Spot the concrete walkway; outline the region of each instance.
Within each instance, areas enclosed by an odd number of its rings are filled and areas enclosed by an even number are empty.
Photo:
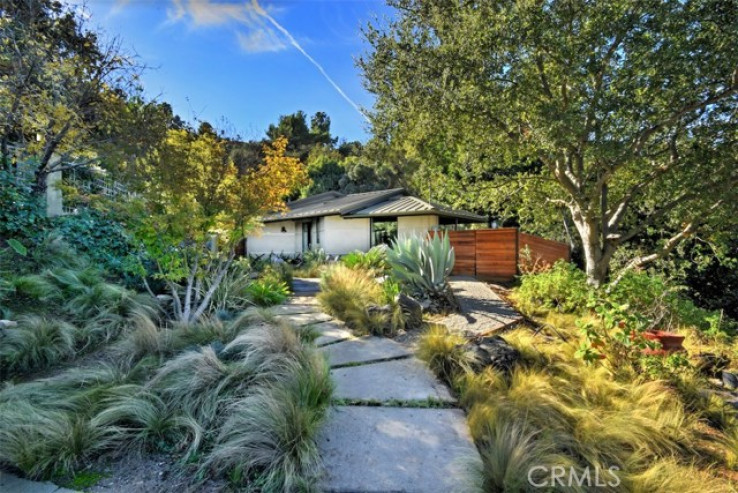
[[[75,493],[74,490],[60,487],[50,482],[41,482],[22,479],[12,474],[0,471],[0,492],[5,493]]]
[[[522,321],[523,317],[498,296],[487,284],[470,277],[455,277],[448,282],[459,304],[461,313],[452,314],[446,317],[440,322],[451,330],[469,337],[488,335]]]
[[[326,356],[331,366],[331,374],[336,386],[333,405],[318,443],[325,470],[319,488],[331,492],[438,492],[463,491],[468,484],[464,479],[465,466],[470,461],[479,462],[479,456],[470,436],[464,415],[446,386],[435,377],[425,364],[414,357],[410,349],[390,339],[370,336],[357,337],[339,320],[325,320],[312,325],[321,334],[315,343]],[[310,303],[300,303],[307,298],[295,298],[283,307],[278,307],[279,316],[302,326],[308,318],[318,320],[326,316],[320,311],[320,307]]]
[[[293,278],[293,292],[295,297],[314,297],[320,290],[320,278]]]

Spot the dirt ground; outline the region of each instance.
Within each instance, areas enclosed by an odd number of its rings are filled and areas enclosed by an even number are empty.
[[[217,481],[209,480],[203,483],[196,483],[192,474],[182,474],[181,468],[177,463],[175,457],[165,454],[148,455],[141,457],[136,454],[132,454],[113,460],[101,459],[89,469],[105,476],[94,486],[84,490],[88,492],[101,493],[163,493],[167,492],[188,493],[212,493],[230,491],[227,481],[223,480]]]

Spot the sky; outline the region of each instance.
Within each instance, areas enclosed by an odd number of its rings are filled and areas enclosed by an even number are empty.
[[[120,36],[124,51],[136,54],[140,63],[148,67],[141,78],[146,96],[171,103],[175,112],[188,121],[205,120],[245,139],[261,139],[269,123],[276,123],[280,115],[302,110],[311,115],[318,111],[325,111],[331,118],[333,135],[348,140],[366,141],[369,135],[366,121],[360,112],[360,108],[371,108],[374,97],[363,88],[360,72],[354,60],[368,49],[359,30],[370,21],[390,15],[391,11],[382,0],[175,0],[86,0],[75,7],[83,10],[91,27],[101,29],[107,37]]]

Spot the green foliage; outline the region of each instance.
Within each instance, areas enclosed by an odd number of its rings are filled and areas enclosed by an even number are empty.
[[[287,262],[276,262],[274,263],[270,263],[264,267],[259,277],[262,280],[274,284],[284,283],[289,288],[287,289],[292,290],[294,273],[293,269]]]
[[[24,257],[26,256],[28,251],[26,247],[16,239],[8,239],[7,241],[8,245],[12,248],[15,253]]]
[[[134,244],[132,239],[125,230],[123,224],[116,220],[110,212],[104,212],[88,208],[82,208],[79,213],[72,215],[60,216],[51,220],[51,226],[54,232],[59,235],[73,248],[79,253],[89,258],[95,265],[113,275],[133,283],[131,267],[135,262],[134,258],[142,254]]]
[[[83,417],[75,417],[62,411],[45,409],[40,405],[32,405],[22,401],[0,404],[0,414],[2,421],[0,428],[0,461],[14,465],[33,479],[48,478],[53,474],[70,474],[83,463],[114,447],[116,437],[114,429],[95,425]]]
[[[352,269],[360,269],[374,273],[376,275],[380,275],[390,269],[387,260],[387,252],[386,248],[380,246],[376,246],[365,252],[357,251],[349,253],[341,258],[341,262],[346,266]]]
[[[4,330],[0,347],[0,367],[4,372],[19,373],[24,373],[48,367],[73,356],[79,334],[79,329],[63,321],[33,316],[27,316],[20,320],[17,327]]]
[[[289,297],[289,290],[287,286],[284,282],[267,278],[254,281],[246,287],[246,295],[250,301],[259,306],[266,307],[281,304]]]
[[[590,290],[586,283],[586,275],[573,264],[562,261],[558,261],[551,268],[543,272],[521,276],[521,282],[515,293],[515,298],[519,308],[529,313],[534,313],[538,309],[552,309],[565,313],[580,313],[586,305],[589,296]]]
[[[392,270],[392,276],[415,296],[448,303],[451,296],[447,281],[455,262],[455,254],[447,235],[438,235],[426,238],[414,236],[396,240],[387,252],[387,260]]]
[[[388,21],[371,22],[363,31],[370,50],[359,61],[368,90],[377,96],[376,112],[372,115],[373,133],[387,146],[423,164],[413,180],[421,190],[442,190],[453,206],[459,201],[490,212],[503,208],[505,215],[563,235],[561,217],[570,221],[570,229],[581,241],[588,279],[596,285],[606,281],[611,256],[620,249],[638,266],[672,253],[674,246],[700,228],[734,231],[736,222],[735,123],[738,53],[732,46],[735,5],[716,10],[713,0],[635,5],[627,0],[604,2],[451,2],[443,0],[389,0],[397,15]],[[653,230],[655,240],[643,257],[624,250]],[[712,54],[694,63],[695,53]]]
[[[626,365],[636,366],[641,359],[645,349],[658,349],[658,345],[644,337],[644,333],[649,326],[649,319],[628,305],[617,305],[610,302],[594,304],[593,308],[598,321],[594,322],[578,320],[576,325],[585,336],[577,355],[589,363],[602,359],[606,360],[612,369],[616,371],[623,369]]]
[[[345,322],[349,327],[358,332],[364,334],[368,333],[381,335],[394,332],[401,327],[400,320],[388,313],[372,311],[370,307],[380,307],[388,304],[392,313],[396,312],[399,308],[394,300],[388,300],[382,286],[366,271],[350,269],[340,264],[334,267],[324,274],[321,280],[321,291],[317,297],[321,305],[326,312]]]
[[[248,479],[258,482],[264,491],[307,491],[320,472],[320,459],[315,440],[331,398],[333,387],[327,365],[323,359],[316,354],[305,353],[305,357],[290,366],[286,375],[270,386],[261,388],[234,403],[207,460],[210,467],[221,473],[230,471],[230,477],[242,481]]]
[[[128,384],[115,388],[110,397],[102,400],[100,404],[104,409],[91,419],[91,425],[103,428],[114,428],[119,435],[119,439],[127,446],[140,451],[149,450],[168,450],[178,442],[196,444],[200,442],[200,430],[198,426],[189,420],[179,418],[168,409],[164,401],[154,394],[140,386]]]
[[[0,238],[7,239],[11,238],[25,243],[29,247],[32,239],[37,238],[39,231],[46,227],[47,223],[43,201],[38,196],[33,194],[30,185],[19,175],[0,169],[0,203],[4,205],[0,209]]]

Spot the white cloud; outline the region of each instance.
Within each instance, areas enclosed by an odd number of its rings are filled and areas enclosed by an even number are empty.
[[[236,3],[232,2],[221,2],[209,0],[172,0],[172,6],[166,11],[169,23],[186,22],[193,28],[224,26],[230,26],[234,31],[240,47],[247,53],[268,52],[274,52],[287,49],[289,44],[282,34],[266,21],[260,10],[260,5],[246,1]]]
[[[237,32],[236,34],[240,48],[248,53],[269,52],[277,52],[288,48],[288,46],[272,29],[254,30],[253,29],[247,32]]]

